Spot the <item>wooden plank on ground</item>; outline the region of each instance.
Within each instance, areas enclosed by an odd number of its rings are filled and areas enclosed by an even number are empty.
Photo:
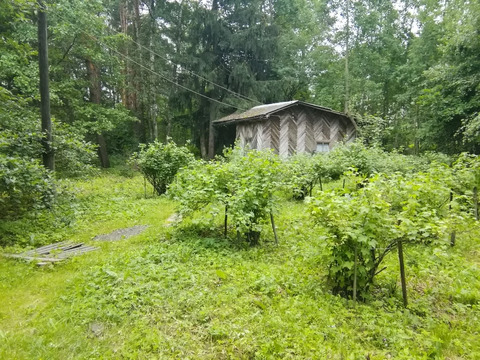
[[[3,256],[11,258],[17,258],[26,260],[30,261],[34,261],[53,262],[58,262],[63,260],[64,259],[52,258],[39,257],[31,256],[26,256],[22,254],[3,254]]]
[[[68,243],[68,241],[64,241],[62,242],[56,243],[48,245],[35,249],[30,250],[23,253],[23,254],[28,255],[38,253],[48,253],[48,251]]]
[[[74,244],[64,241],[63,242],[52,244],[18,254],[2,254],[6,257],[22,259],[29,261],[38,261],[40,265],[44,265],[46,263],[59,262],[71,257],[99,249],[97,247],[89,246],[84,246],[84,243],[78,243]],[[54,254],[50,253],[54,252]]]

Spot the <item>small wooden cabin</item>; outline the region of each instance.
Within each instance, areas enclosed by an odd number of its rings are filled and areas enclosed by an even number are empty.
[[[235,139],[240,142],[240,146],[258,150],[270,148],[276,153],[285,157],[297,153],[327,152],[339,142],[349,142],[355,140],[357,127],[353,119],[344,114],[331,109],[300,101],[290,101],[258,106],[254,107],[242,113],[235,113],[214,121],[220,137],[224,134],[232,133],[232,127],[235,127]]]

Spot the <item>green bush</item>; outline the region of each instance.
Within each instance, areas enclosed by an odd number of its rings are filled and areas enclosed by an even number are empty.
[[[285,183],[288,190],[292,192],[293,198],[301,200],[312,193],[313,188],[317,183],[321,185],[326,181],[339,179],[347,172],[352,170],[359,174],[367,177],[374,174],[383,173],[389,174],[397,172],[404,174],[410,174],[426,170],[428,169],[431,162],[437,162],[441,160],[447,160],[446,157],[429,155],[424,157],[402,155],[396,152],[386,152],[377,147],[368,147],[360,142],[356,142],[349,144],[339,144],[328,153],[311,155],[303,154],[294,155],[284,160],[285,166]]]
[[[50,173],[41,165],[36,160],[6,156],[0,153],[0,218],[20,218],[25,212],[52,206],[54,199],[54,182]]]
[[[475,187],[480,187],[480,161],[479,156],[466,153],[461,153],[458,157],[453,163],[452,166],[454,177],[451,182],[451,187],[456,190],[457,193],[461,193],[468,190],[471,190]]]
[[[377,147],[368,147],[358,141],[350,144],[341,144],[337,146],[325,156],[327,157],[325,169],[327,176],[334,179],[339,178],[347,169],[354,168],[359,173],[363,175],[370,175],[378,173],[387,173],[400,172],[404,174],[412,173],[428,169],[429,160],[423,157],[402,155],[396,152],[387,152]]]
[[[285,185],[288,190],[292,192],[293,199],[302,200],[307,196],[311,196],[313,188],[317,180],[319,175],[315,166],[317,163],[310,154],[298,154],[285,159],[285,169],[284,173]]]
[[[43,150],[41,144],[42,134],[39,126],[40,122],[38,111],[28,107],[28,102],[21,97],[3,94],[0,92],[3,107],[0,107],[0,153],[8,157],[20,157],[26,159],[41,159]],[[84,141],[85,130],[81,127],[76,128],[72,126],[53,119],[53,146],[55,153],[55,164],[56,176],[69,177],[74,177],[92,173],[96,146]]]
[[[281,168],[281,163],[278,157],[269,151],[249,151],[244,154],[241,149],[235,149],[226,153],[226,157],[209,163],[202,161],[198,161],[192,164],[178,175],[176,181],[171,187],[169,192],[173,198],[180,202],[180,212],[185,215],[190,214],[195,211],[204,209],[210,204],[210,212],[213,216],[225,209],[229,219],[234,225],[237,232],[244,235],[251,244],[258,243],[263,223],[274,209],[276,201],[273,193],[282,187]]]
[[[173,180],[179,169],[186,166],[195,159],[193,155],[186,146],[178,146],[173,142],[170,141],[165,144],[156,141],[148,145],[140,144],[140,152],[132,154],[131,162],[135,164],[143,175],[152,185],[158,195],[164,194],[168,186]]]
[[[352,295],[356,265],[358,296],[362,298],[367,298],[373,282],[387,253],[395,249],[398,241],[408,244],[423,243],[434,243],[447,240],[447,223],[451,229],[455,222],[463,218],[454,203],[451,210],[447,205],[451,193],[444,176],[449,177],[448,167],[434,168],[430,171],[412,176],[405,176],[398,173],[390,175],[377,175],[369,178],[365,186],[349,193],[336,191],[321,192],[314,198],[309,199],[309,211],[316,223],[326,229],[328,237],[325,243],[326,257],[329,268],[328,279],[334,292],[348,297]]]
[[[79,177],[92,174],[96,171],[93,166],[96,158],[96,151],[97,145],[92,144],[82,139],[81,134],[76,134],[74,130],[66,124],[56,123],[54,129],[54,143],[53,141],[55,152],[55,168],[57,176],[68,177]]]

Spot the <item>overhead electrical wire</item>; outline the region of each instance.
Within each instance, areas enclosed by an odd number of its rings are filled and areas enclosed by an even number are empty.
[[[192,75],[213,85],[226,91],[239,98],[243,100],[247,100],[251,102],[263,105],[263,103],[257,100],[252,99],[246,96],[236,92],[224,86],[214,82],[208,79],[203,76],[196,73],[191,70],[185,68],[180,64],[176,63],[164,56],[159,54],[151,49],[152,48],[147,47],[136,41],[130,37],[128,38],[131,42],[148,51],[152,54],[157,56],[171,64],[175,66],[179,66]],[[122,33],[112,28],[109,30],[111,30],[117,34],[122,34]]]
[[[83,33],[108,49],[116,53],[125,59],[132,62],[172,84],[185,90],[207,99],[223,105],[235,108],[239,110],[247,110],[247,109],[236,106],[207,96],[178,83],[171,79],[155,71],[131,58],[117,50],[109,46],[96,37],[88,33],[84,29],[79,29]],[[262,103],[235,92],[204,77],[190,70],[184,69],[189,73],[194,76],[222,89],[234,95],[241,100],[246,100],[260,104]],[[183,67],[180,65],[148,48],[132,39],[128,37],[129,40],[153,54],[163,59],[173,65]],[[77,26],[76,24],[56,12],[54,15],[72,25]],[[118,34],[122,34],[114,29],[110,29]]]
[[[217,103],[223,105],[235,108],[239,110],[247,110],[247,109],[239,107],[235,105],[217,100],[208,96],[191,89],[172,80],[151,69],[146,66],[127,56],[123,54],[119,51],[107,45],[94,36],[89,34],[85,34],[102,45],[121,56],[125,59],[133,63],[154,74],[172,84],[185,90],[204,98]]]
[[[109,50],[114,52],[125,59],[152,73],[157,76],[166,81],[178,87],[204,98],[222,105],[235,108],[239,110],[248,110],[243,108],[215,99],[191,89],[185,86],[180,84],[169,78],[155,71],[135,60],[122,53],[114,48],[109,46],[100,40],[95,36],[88,33],[84,30],[80,29],[81,32]],[[56,14],[59,18],[73,25],[76,25],[64,17],[60,15]]]

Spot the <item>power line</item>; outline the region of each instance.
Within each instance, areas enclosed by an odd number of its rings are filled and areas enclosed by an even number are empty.
[[[252,99],[246,96],[236,92],[212,81],[208,79],[203,76],[196,73],[191,70],[182,67],[182,65],[178,64],[167,58],[161,55],[149,48],[137,42],[130,37],[127,38],[135,44],[148,51],[152,54],[157,56],[168,62],[173,65],[179,66],[185,70],[192,75],[213,85],[226,91],[243,100],[247,100],[251,102],[263,105],[260,101]],[[114,29],[110,29],[118,34],[122,34],[120,32]]]
[[[199,96],[222,105],[235,108],[244,111],[248,109],[243,108],[224,102],[220,101],[198,92],[178,83],[173,80],[168,78],[131,58],[117,50],[109,46],[100,40],[96,37],[88,33],[84,30],[80,29],[83,33],[108,49],[116,53],[125,59],[156,75],[161,78],[174,85]],[[61,19],[72,25],[76,25],[70,21],[57,13],[55,15]]]
[[[138,46],[146,50],[152,54],[158,57],[175,66],[179,66],[190,74],[213,85],[226,91],[239,98],[240,99],[245,100],[262,105],[263,103],[257,100],[252,99],[246,96],[236,92],[222,85],[216,83],[208,79],[203,76],[196,73],[191,70],[185,68],[180,64],[176,63],[164,56],[156,52],[150,48],[145,46],[131,38],[130,36],[127,36],[127,39]],[[114,32],[114,33],[124,35],[123,33],[112,28],[108,29]]]
[[[198,92],[176,82],[166,77],[129,57],[117,50],[107,45],[94,36],[89,34],[85,34],[104,46],[108,49],[114,52],[131,62],[154,74],[172,84],[185,90],[207,99],[214,102],[241,110],[248,110],[231,104],[220,101]]]

